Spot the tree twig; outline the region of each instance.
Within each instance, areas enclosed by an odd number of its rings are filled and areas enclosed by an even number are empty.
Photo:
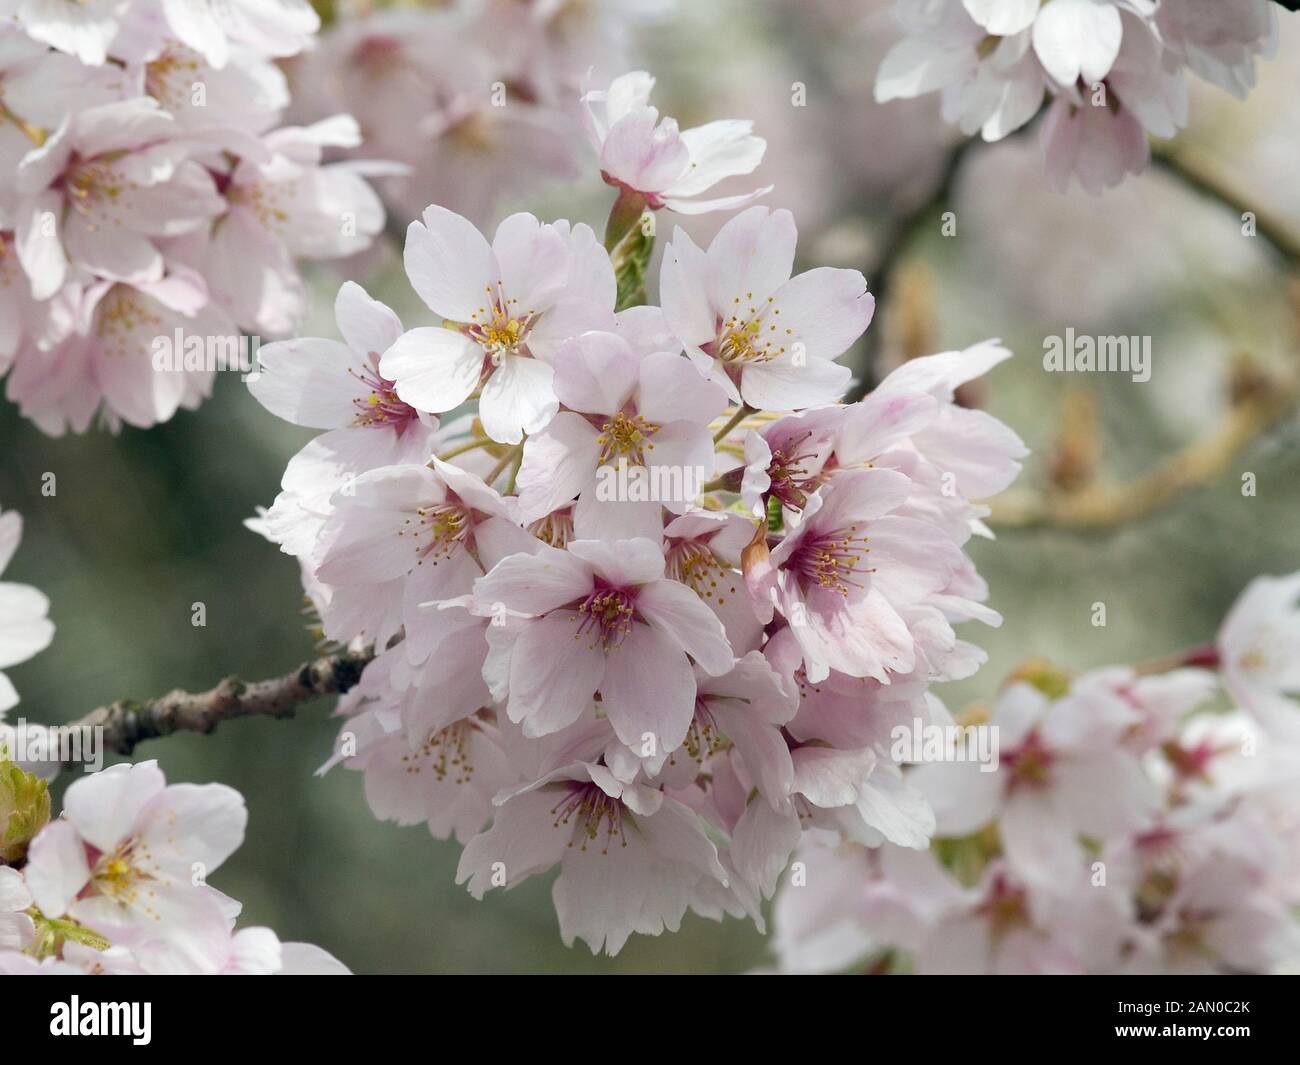
[[[1136,522],[1168,508],[1192,490],[1209,484],[1250,444],[1293,412],[1300,390],[1295,381],[1270,380],[1269,384],[1241,395],[1212,430],[1170,455],[1145,474],[1120,484],[1093,483],[1076,492],[1006,493],[993,503],[989,522],[1000,527],[1040,527],[1099,532]]]
[[[862,398],[874,383],[875,364],[884,335],[883,322],[895,272],[923,224],[950,201],[958,173],[969,152],[981,142],[979,138],[965,137],[953,145],[943,160],[942,169],[928,196],[893,220],[866,275],[869,290],[875,298],[875,316],[865,336],[859,367],[859,377],[846,398],[846,402],[854,402]]]
[[[235,676],[227,676],[209,691],[193,693],[179,689],[145,701],[119,700],[94,710],[66,727],[74,728],[103,728],[103,751],[129,756],[138,743],[184,731],[207,734],[223,721],[246,717],[291,718],[298,706],[319,696],[345,693],[357,683],[365,666],[375,656],[372,646],[361,650],[346,650],[309,661],[283,676],[248,683]]]
[[[1249,203],[1239,190],[1233,188],[1221,171],[1204,153],[1191,148],[1163,146],[1153,152],[1153,162],[1193,191],[1234,211],[1240,216],[1249,214],[1253,217],[1255,232],[1265,240],[1292,266],[1300,265],[1300,235],[1258,205]]]

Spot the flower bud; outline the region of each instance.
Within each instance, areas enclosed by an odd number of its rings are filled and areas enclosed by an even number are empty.
[[[51,808],[47,781],[23,770],[11,762],[0,760],[0,863],[15,864],[25,857],[29,843],[49,821]]]

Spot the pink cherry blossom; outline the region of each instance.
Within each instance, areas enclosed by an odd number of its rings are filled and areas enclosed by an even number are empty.
[[[1283,577],[1258,577],[1249,584],[1225,618],[1217,640],[1225,687],[1241,706],[1255,716],[1268,731],[1289,742],[1300,741],[1300,705],[1295,697],[1300,691],[1300,674],[1297,670],[1300,646],[1300,572]]]
[[[508,557],[474,585],[475,610],[490,614],[495,604],[531,616],[516,632],[507,631],[510,644],[500,652],[507,690],[506,713],[530,735],[545,735],[573,722],[596,691],[621,741],[640,747],[649,734],[657,750],[672,751],[684,741],[692,720],[697,689],[688,654],[712,676],[729,670],[734,658],[721,624],[695,593],[664,576],[664,556],[655,541],[640,539],[611,542],[574,540],[562,551],[544,546],[536,554]]]
[[[341,287],[335,302],[335,316],[344,342],[316,337],[265,344],[258,352],[259,370],[248,378],[249,391],[271,412],[293,423],[326,430],[290,460],[282,480],[282,490],[266,517],[268,535],[292,554],[308,555],[330,510],[330,497],[350,479],[375,467],[426,462],[436,449],[438,420],[409,406],[397,396],[394,384],[379,373],[380,356],[402,333],[402,324],[392,309],[368,296],[361,287],[349,281]]]
[[[595,952],[617,953],[632,932],[655,935],[676,929],[701,882],[711,880],[725,886],[728,878],[698,816],[688,806],[659,790],[621,781],[603,766],[577,762],[519,790],[503,794],[491,828],[469,842],[462,854],[457,876],[477,899],[493,886],[511,887],[558,864],[562,869],[552,892],[565,944],[581,939]]]
[[[154,761],[134,765],[119,765],[73,782],[66,793],[64,818],[50,824],[31,842],[24,874],[35,903],[46,917],[68,916],[129,948],[152,971],[201,971],[213,965],[213,952],[227,936],[226,907],[219,893],[192,882],[197,862],[204,875],[217,869],[242,841],[247,815],[241,796],[225,785],[168,785]]]
[[[724,224],[706,251],[702,251],[679,229],[665,252],[660,281],[665,320],[697,364],[726,389],[733,402],[743,401],[756,409],[786,411],[833,401],[845,390],[851,375],[849,369],[834,362],[863,332],[871,319],[875,304],[862,275],[856,270],[817,268],[791,278],[796,238],[795,224],[789,211],[752,207]]]
[[[34,298],[47,299],[63,285],[70,271],[85,270],[103,278],[137,284],[154,283],[162,279],[165,259],[152,240],[194,231],[224,210],[209,172],[188,157],[190,146],[176,140],[175,120],[148,98],[98,105],[75,115],[20,163],[16,184],[19,200],[15,210],[18,258],[31,279]]]
[[[347,768],[363,772],[366,799],[375,817],[401,825],[426,824],[434,838],[454,837],[463,844],[484,828],[492,814],[492,798],[516,779],[492,722],[481,715],[467,716],[414,740],[400,710],[395,714],[391,706],[366,706],[343,726],[344,733],[356,739],[356,754],[338,760]],[[430,701],[439,690],[431,684],[413,695],[415,700]],[[402,694],[407,715],[416,703]]]
[[[78,292],[76,311],[82,326],[47,352],[24,350],[14,364],[6,391],[25,414],[50,435],[85,431],[99,412],[103,423],[114,429],[122,423],[146,428],[169,419],[181,408],[194,409],[210,393],[214,372],[212,366],[157,361],[157,337],[233,337],[236,333],[228,318],[209,302],[201,276],[179,264],[170,264],[160,280],[133,285],[102,281]]]
[[[421,602],[454,598],[469,592],[474,581],[496,560],[530,545],[531,539],[514,520],[514,500],[501,497],[477,476],[434,458],[431,466],[409,465],[381,467],[362,474],[336,492],[312,559],[315,575],[329,587],[354,588],[387,618],[409,612]]]
[[[0,31],[0,67],[6,119],[0,134],[0,310],[0,373],[11,372],[7,393],[45,433],[85,432],[102,408],[101,424],[115,431],[123,423],[146,427],[199,404],[211,388],[212,344],[239,341],[238,329],[279,336],[293,331],[306,313],[306,291],[298,271],[301,260],[342,258],[366,250],[383,227],[384,212],[368,178],[396,173],[395,164],[324,158],[361,140],[355,121],[343,114],[301,126],[278,127],[290,100],[286,75],[273,61],[306,48],[320,21],[307,0],[266,5],[248,0],[89,4],[22,0]],[[157,343],[181,329],[207,346],[184,370],[149,368]]]
[[[1000,765],[996,773],[984,772],[977,763],[927,763],[916,770],[915,779],[935,808],[940,834],[965,835],[997,818],[1010,867],[1033,883],[1046,883],[1078,859],[1077,832],[1104,838],[1142,827],[1155,809],[1155,791],[1134,754],[1121,748],[1117,741],[1139,718],[1105,673],[1076,680],[1069,694],[1053,702],[1025,682],[1009,687],[994,707],[991,724],[999,729]]]
[[[837,460],[848,465],[874,460],[892,448],[910,445],[949,482],[942,496],[950,500],[991,498],[1006,489],[1018,475],[1027,449],[1013,430],[986,412],[957,405],[956,388],[978,378],[1011,357],[1011,352],[994,339],[964,349],[908,360],[888,375],[859,406],[847,411],[836,449]]]
[[[960,559],[956,547],[944,542],[939,530],[913,519],[889,516],[907,499],[911,481],[893,470],[867,470],[843,474],[809,500],[800,523],[771,552],[768,572],[750,577],[757,597],[769,597],[787,620],[802,652],[810,681],[823,680],[832,665],[843,673],[886,681],[889,673],[908,673],[916,660],[912,639],[898,608],[941,590]]]
[[[244,328],[281,336],[290,331],[306,312],[306,294],[294,262],[299,258],[340,259],[364,250],[383,227],[384,208],[366,180],[367,167],[350,161],[322,163],[326,149],[359,144],[360,131],[351,116],[337,115],[306,127],[283,127],[261,138],[262,158],[250,153],[232,169],[222,191],[228,211],[203,241],[181,252],[202,269],[209,282],[213,299]]]
[[[66,791],[64,815],[42,828],[30,842],[25,863],[0,868],[0,971],[22,975],[51,974],[175,975],[190,974],[261,975],[276,973],[346,974],[349,970],[327,952],[311,944],[283,943],[269,928],[236,928],[241,903],[206,885],[206,879],[242,841],[246,814],[241,796],[223,785],[167,785],[155,761],[117,765],[74,782]]]
[[[589,90],[583,97],[585,126],[599,157],[601,173],[606,182],[639,196],[653,209],[665,207],[685,215],[744,207],[771,190],[771,185],[749,193],[709,199],[698,198],[723,179],[750,174],[761,162],[767,143],[753,134],[751,121],[719,120],[681,133],[674,118],[660,118],[658,110],[648,103],[655,79],[644,70],[619,76],[604,90]]]
[[[726,395],[720,387],[703,379],[694,365],[679,353],[666,350],[639,355],[620,337],[612,333],[588,332],[566,343],[557,354],[554,388],[563,408],[542,432],[527,440],[518,479],[522,519],[533,522],[577,497],[573,518],[577,537],[615,539],[662,536],[664,506],[679,511],[692,502],[713,470],[714,447],[708,423],[726,407]],[[601,485],[619,468],[644,472],[668,488],[656,498],[637,499],[602,498]]]
[[[445,321],[442,327],[418,327],[401,336],[381,359],[380,372],[395,382],[398,395],[417,409],[438,413],[454,409],[481,388],[479,413],[489,437],[507,443],[518,443],[524,434],[542,430],[559,407],[553,388],[553,361],[562,343],[584,331],[612,327],[615,284],[608,257],[587,225],[543,224],[530,214],[515,214],[500,223],[491,246],[466,218],[432,205],[408,231],[405,259],[409,281],[428,306]]]

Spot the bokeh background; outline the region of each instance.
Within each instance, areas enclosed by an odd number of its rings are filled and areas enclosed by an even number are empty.
[[[1101,198],[1046,192],[1033,135],[969,152],[952,193],[958,235],[940,237],[937,215],[922,225],[899,271],[874,353],[877,374],[895,360],[999,336],[1017,353],[973,397],[1016,429],[1033,450],[1018,490],[1028,500],[1084,471],[1108,481],[1128,481],[1203,434],[1224,415],[1244,357],[1268,373],[1290,373],[1299,354],[1295,281],[1262,239],[1243,236],[1238,215],[1155,169]],[[244,528],[244,520],[273,499],[285,462],[311,435],[277,421],[253,401],[235,374],[222,375],[212,401],[155,429],[49,440],[0,401],[0,504],[25,516],[24,544],[5,576],[45,590],[58,631],[52,649],[9,672],[24,700],[13,715],[61,723],[113,699],[208,687],[228,672],[254,678],[282,673],[312,653],[294,561]],[[360,775],[341,770],[315,779],[336,731],[325,699],[286,722],[231,722],[210,736],[177,736],[142,747],[136,757],[157,757],[173,781],[226,781],[248,797],[249,838],[213,883],[246,904],[242,924],[269,924],[285,939],[319,942],[358,972],[736,972],[766,963],[765,940],[750,925],[689,917],[677,935],[637,937],[613,960],[561,945],[545,876],[478,904],[452,882],[459,846],[374,820],[363,800]],[[802,265],[871,266],[895,220],[926,195],[952,142],[933,98],[878,107],[870,98],[875,65],[896,34],[887,2],[734,0],[680,6],[634,30],[631,57],[660,77],[655,101],[685,127],[717,117],[751,117],[770,146],[757,178],[777,186],[767,202],[796,212]],[[1077,669],[1154,657],[1211,637],[1229,602],[1252,576],[1300,569],[1300,426],[1289,416],[1224,463],[1223,470],[1160,512],[1119,528],[1094,532],[1008,527],[971,548],[1006,624],[964,634],[990,653],[979,675],[938,691],[953,706],[987,695],[1023,659],[1040,655]],[[1211,162],[1243,203],[1300,231],[1300,17],[1285,17],[1281,52],[1246,103],[1213,89],[1194,93],[1193,124],[1178,142]],[[1115,374],[1045,374],[1043,339],[1073,326],[1078,333],[1152,336],[1154,372],[1146,384]],[[332,296],[342,276],[357,276],[414,326],[428,318],[405,284],[395,246],[314,276],[315,309],[304,333],[333,336]],[[591,175],[500,203],[600,225],[613,194]],[[690,220],[692,235],[706,241],[723,218]],[[193,603],[206,604],[206,627],[191,626]],[[1107,604],[1107,626],[1090,623],[1095,602]],[[1257,495],[1242,496],[1242,473],[1255,474]],[[796,82],[805,86],[806,106],[793,106]],[[42,494],[44,474],[55,474],[55,494]]]

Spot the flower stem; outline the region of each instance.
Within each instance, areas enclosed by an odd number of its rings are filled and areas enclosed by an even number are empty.
[[[12,123],[38,148],[43,146],[48,136],[48,131],[24,120],[0,103],[0,120],[7,120]]]
[[[516,480],[522,464],[523,452],[522,447],[519,450],[511,467],[505,493],[507,495],[513,495],[516,491]]]
[[[523,447],[522,443],[513,445],[484,479],[484,483],[491,486],[512,462],[522,462]]]
[[[722,440],[738,425],[747,417],[757,411],[743,402],[728,421],[714,435],[713,439],[715,444]]]
[[[462,454],[475,450],[491,446],[494,442],[485,438],[478,438],[457,446],[437,456],[442,461],[447,461]]]

